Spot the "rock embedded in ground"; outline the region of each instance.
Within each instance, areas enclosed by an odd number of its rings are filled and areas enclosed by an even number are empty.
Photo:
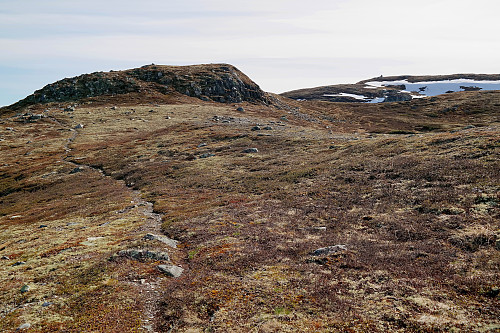
[[[317,249],[312,252],[311,255],[316,256],[326,256],[335,253],[347,250],[347,246],[345,245],[333,245],[335,246],[330,246],[322,248]]]
[[[172,265],[158,265],[157,268],[163,273],[167,275],[172,277],[177,278],[181,276],[184,270],[183,268],[178,266]]]
[[[170,261],[170,257],[169,257],[168,253],[164,252],[145,250],[139,249],[130,249],[126,250],[118,251],[117,255],[120,256],[128,257],[132,259],[139,260],[143,260],[148,259],[155,260]]]
[[[30,286],[28,285],[23,285],[20,290],[21,293],[25,293],[29,291],[30,290]]]
[[[178,241],[172,239],[165,236],[160,235],[156,235],[149,233],[144,236],[144,239],[149,240],[156,240],[161,242],[173,248],[176,248],[177,246]]]
[[[77,167],[70,171],[70,174],[74,174],[80,172],[84,170],[84,168],[79,166],[80,167]]]
[[[241,152],[244,153],[257,153],[260,151],[256,148],[248,148],[246,149],[245,149]]]
[[[260,131],[261,129],[261,127],[259,126],[255,126],[250,129],[253,131]]]
[[[215,154],[209,153],[205,153],[201,155],[200,154],[200,158],[202,158],[202,159],[211,157],[215,156]]]
[[[29,323],[24,323],[20,325],[16,330],[17,331],[26,330],[30,328],[31,326],[31,324]]]

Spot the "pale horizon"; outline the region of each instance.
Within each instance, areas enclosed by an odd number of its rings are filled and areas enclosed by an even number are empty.
[[[138,2],[128,0],[100,2],[94,0],[63,2],[52,0],[42,2],[31,0],[21,2],[8,0],[1,3],[0,40],[0,106],[12,104],[46,85],[65,78],[92,72],[129,69],[152,63],[166,65],[185,65],[207,63],[229,63],[240,69],[266,91],[277,93],[298,89],[343,83],[354,83],[377,76],[459,74],[463,73],[492,74],[500,73],[497,62],[500,55],[497,33],[500,29],[500,23],[496,17],[500,4],[489,0],[466,1],[458,0],[424,0],[412,3],[390,0],[373,1],[363,0],[311,1],[307,2],[276,0],[271,3],[260,0],[249,2],[220,0],[175,2],[150,0]]]

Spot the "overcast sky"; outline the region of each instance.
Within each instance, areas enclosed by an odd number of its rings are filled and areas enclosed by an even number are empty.
[[[339,83],[352,83],[379,75],[477,73],[500,73],[500,1],[496,0],[259,0],[138,0],[0,0],[0,105],[8,105],[59,79],[97,71],[117,70],[138,67],[150,63],[176,65],[204,63],[231,63],[247,74],[264,90],[278,93],[294,89]]]

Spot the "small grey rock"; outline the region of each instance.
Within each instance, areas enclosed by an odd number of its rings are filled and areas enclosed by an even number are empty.
[[[261,127],[259,126],[255,126],[250,129],[253,131],[260,131],[261,129]]]
[[[177,278],[181,276],[184,270],[183,268],[178,266],[172,265],[158,265],[157,268],[163,273],[167,275],[172,277]]]
[[[38,227],[40,228],[46,228],[49,226],[45,225],[43,225],[43,224]]]
[[[207,144],[206,143],[202,143],[197,146],[199,148],[207,146]]]
[[[156,240],[161,242],[173,248],[176,248],[177,246],[178,241],[172,239],[165,236],[160,235],[156,235],[149,233],[144,236],[144,239],[149,240]]]
[[[237,111],[242,112],[244,112],[244,108],[243,107],[239,107],[238,106]]]
[[[267,126],[262,129],[264,130],[272,130],[274,129],[270,126]]]
[[[115,106],[113,106],[112,105],[111,110],[115,110],[118,108]]]
[[[17,266],[26,264],[26,262],[22,261],[18,261],[15,263],[11,265],[13,266]]]
[[[200,154],[200,158],[207,158],[215,156],[215,154],[209,153],[205,153],[201,155]]]
[[[70,106],[70,107],[65,108],[64,111],[69,112],[75,111],[75,108]]]
[[[42,305],[42,307],[47,307],[53,304],[52,302],[44,302]]]
[[[75,126],[74,129],[80,129],[84,128],[84,125],[83,124],[79,124]]]
[[[11,259],[7,256],[2,256],[1,259],[4,260],[9,260]]]
[[[78,167],[74,168],[71,172],[70,170],[70,174],[74,174],[82,171],[85,169],[82,167]]]
[[[22,292],[20,293],[25,293],[29,291],[30,289],[31,288],[27,285],[23,285],[25,286],[21,287],[20,291]]]
[[[333,245],[335,246],[330,246],[322,248],[317,249],[311,253],[311,255],[316,256],[324,256],[332,254],[338,252],[347,250],[347,246],[345,245]]]
[[[257,148],[248,148],[246,149],[245,149],[241,152],[244,153],[257,153],[259,152]]]
[[[29,323],[25,323],[21,325],[15,330],[17,331],[29,329],[31,326],[31,324]]]

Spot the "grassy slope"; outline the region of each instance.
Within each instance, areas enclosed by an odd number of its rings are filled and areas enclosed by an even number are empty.
[[[10,331],[25,321],[33,323],[32,331],[140,331],[149,310],[159,331],[277,331],[446,331],[453,327],[465,330],[499,329],[499,251],[494,246],[499,237],[499,92],[468,92],[405,103],[373,105],[317,102],[287,102],[301,109],[290,112],[244,103],[245,113],[235,111],[237,106],[204,102],[183,97],[151,104],[116,98],[105,102],[77,106],[75,112],[65,112],[52,104],[47,118],[31,124],[18,123],[6,113],[0,123],[0,194],[0,255],[11,258],[0,262],[0,330]],[[179,250],[168,249],[175,264],[187,269],[180,279],[167,278],[158,273],[152,261],[141,262],[124,259],[108,260],[111,255],[124,248],[160,246],[140,239],[152,222],[145,213],[143,199],[154,203],[154,210],[163,216],[162,231],[181,242]],[[309,255],[317,248],[344,243],[348,250],[322,259]],[[160,298],[153,311],[142,293]],[[146,294],[148,284],[156,286],[162,293]],[[273,130],[250,131],[254,125],[271,126]],[[260,152],[246,155],[240,151],[252,146]],[[28,293],[19,292],[24,283],[32,287]],[[84,165],[83,172],[71,173],[76,165]],[[214,157],[199,158],[203,153],[214,153]],[[48,307],[40,307],[45,300],[54,303]],[[83,129],[69,130],[81,122]],[[18,261],[26,261],[25,265],[11,266]]]

